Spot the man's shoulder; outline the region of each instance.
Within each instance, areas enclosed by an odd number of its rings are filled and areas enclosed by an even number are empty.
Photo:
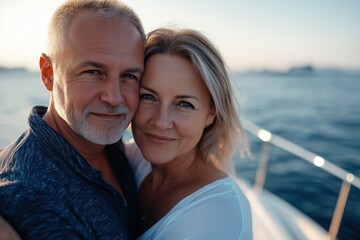
[[[30,159],[34,160],[39,158],[42,154],[42,152],[34,138],[28,136],[25,131],[25,133],[12,143],[5,148],[1,149],[0,156],[0,173],[5,171],[8,169],[12,169],[17,168],[26,163],[26,159]]]
[[[51,164],[49,158],[39,146],[35,139],[22,136],[11,144],[2,150],[0,154],[0,187],[2,192],[6,186],[9,190],[14,189],[20,193],[24,192],[24,188],[32,189],[43,182],[40,180],[41,176],[49,175],[46,172],[45,165]]]

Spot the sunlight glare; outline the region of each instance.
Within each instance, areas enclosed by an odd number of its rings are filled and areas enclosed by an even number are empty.
[[[346,175],[346,178],[347,182],[351,183],[352,182],[354,181],[354,175],[350,173]]]
[[[270,141],[272,137],[271,133],[267,131],[262,129],[262,131],[261,129],[258,133],[258,137],[263,141],[266,142]]]
[[[313,164],[317,166],[318,167],[322,167],[324,165],[325,161],[322,157],[318,156],[316,156],[313,160]]]

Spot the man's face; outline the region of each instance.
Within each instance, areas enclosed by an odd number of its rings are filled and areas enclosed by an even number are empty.
[[[111,144],[119,140],[133,117],[138,105],[139,93],[139,82],[143,71],[144,53],[144,42],[138,30],[132,25],[109,22],[105,23],[96,19],[93,13],[87,12],[82,12],[73,20],[67,34],[68,38],[64,50],[60,55],[54,70],[54,78],[53,99],[55,108],[58,114],[72,129],[76,133],[92,143],[101,144]]]

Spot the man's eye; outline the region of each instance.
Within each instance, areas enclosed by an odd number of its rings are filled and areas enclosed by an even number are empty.
[[[178,103],[178,106],[186,108],[195,109],[194,105],[189,102],[185,101],[182,101]]]
[[[121,76],[124,78],[138,80],[138,77],[135,75],[128,73],[126,73]]]
[[[84,73],[89,74],[100,74],[102,73],[98,70],[91,69],[89,70],[85,70]]]

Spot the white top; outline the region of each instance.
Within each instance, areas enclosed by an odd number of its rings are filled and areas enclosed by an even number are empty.
[[[148,239],[165,240],[196,240],[217,240],[221,239],[232,240],[245,240],[252,239],[252,220],[249,202],[234,180],[230,177],[215,181],[197,190],[180,201],[162,218],[142,235],[137,239],[141,240]],[[144,160],[136,144],[132,141],[125,144],[126,154],[128,158],[135,175],[136,184],[139,187],[144,178],[151,172],[151,167],[150,163]]]

